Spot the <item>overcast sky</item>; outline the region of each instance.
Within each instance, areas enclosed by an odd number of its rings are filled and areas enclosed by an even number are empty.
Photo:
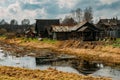
[[[65,16],[67,14],[73,9],[79,8],[84,9],[87,7],[91,6],[93,8],[94,14],[94,20],[97,21],[100,17],[103,18],[109,18],[118,16],[119,19],[120,17],[120,0],[0,0],[0,20],[3,19],[4,19],[9,22],[10,22],[11,19],[15,19],[20,23],[22,19],[26,19],[26,18],[31,20],[32,23],[36,21],[33,19],[38,19],[55,18],[61,18]]]

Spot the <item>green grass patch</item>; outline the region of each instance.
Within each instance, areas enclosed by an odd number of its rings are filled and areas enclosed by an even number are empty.
[[[119,42],[120,44],[120,38],[117,38],[115,42]]]
[[[19,38],[23,41],[21,42],[37,42],[40,41],[36,38]]]
[[[47,43],[54,44],[58,41],[56,40],[49,39],[47,38],[43,38],[42,41],[43,42]]]
[[[104,44],[104,46],[108,46],[119,47],[120,49],[120,38],[115,39],[117,40],[111,41],[106,41]]]
[[[118,38],[113,42],[112,46],[115,47],[119,47],[120,49],[120,38]]]
[[[119,47],[120,49],[120,44],[115,43],[111,45],[114,47]]]
[[[5,35],[0,35],[0,38],[6,39],[8,37]]]

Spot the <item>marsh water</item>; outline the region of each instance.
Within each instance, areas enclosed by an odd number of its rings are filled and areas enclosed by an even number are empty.
[[[49,68],[51,68],[56,69],[60,71],[74,73],[81,74],[83,73],[81,73],[76,69],[68,65],[58,65],[44,64],[38,64],[36,63],[36,59],[37,58],[28,56],[20,57],[11,56],[7,54],[5,54],[1,49],[0,51],[0,65],[3,66],[9,66],[20,67],[32,69],[36,69],[45,70]],[[105,66],[101,68],[90,74],[90,75],[97,76],[109,77],[113,79],[111,80],[120,80],[120,69],[108,67],[109,66]],[[65,64],[67,64],[67,62],[62,63]]]

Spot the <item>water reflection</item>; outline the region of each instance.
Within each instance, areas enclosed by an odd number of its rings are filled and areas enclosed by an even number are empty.
[[[110,67],[105,67],[101,69],[92,74],[94,76],[104,76],[112,78],[114,80],[120,80],[120,70],[118,69],[114,69]]]
[[[78,73],[79,75],[79,72],[75,69],[69,66],[53,66],[49,64],[50,65],[37,65],[36,63],[36,59],[33,57],[26,56],[24,57],[19,57],[11,56],[7,54],[7,56],[3,56],[6,55],[4,53],[0,53],[0,65],[5,66],[9,66],[20,67],[34,69],[38,69],[45,70],[49,68],[51,68],[61,71],[73,73]]]
[[[76,73],[79,74],[79,72],[75,69],[69,66],[58,66],[46,65],[37,65],[36,68],[41,70],[45,70],[49,68],[52,68],[60,71],[72,73]]]

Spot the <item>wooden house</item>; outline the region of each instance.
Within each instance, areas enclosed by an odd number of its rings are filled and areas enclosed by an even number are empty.
[[[97,22],[97,27],[101,29],[103,32],[102,37],[103,35],[103,39],[105,37],[116,38],[120,38],[120,19],[119,21],[116,17],[116,19],[114,18],[112,19],[100,19],[98,23]]]
[[[48,28],[52,25],[59,25],[60,24],[59,19],[36,19],[36,24],[35,29],[37,33],[37,35],[39,35],[44,38],[45,37],[49,37],[49,32],[47,31],[51,28]]]
[[[97,28],[92,24],[88,22],[82,22],[74,26],[60,26],[62,25],[57,26],[53,25],[52,27],[53,39],[63,40],[72,39],[79,39],[83,41],[94,41],[98,39],[99,37],[100,30]]]

